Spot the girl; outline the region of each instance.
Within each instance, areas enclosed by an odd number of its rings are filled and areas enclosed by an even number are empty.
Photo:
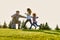
[[[27,19],[24,25],[25,26],[27,22],[31,22],[30,23],[32,26],[31,17],[32,19],[31,14],[32,12],[30,8],[27,8],[27,13],[24,13],[28,16],[26,17]]]

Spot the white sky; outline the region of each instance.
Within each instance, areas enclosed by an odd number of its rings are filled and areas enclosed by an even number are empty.
[[[4,21],[8,22],[6,23],[8,24],[11,19],[11,15],[13,15],[14,14],[16,10],[20,10],[21,14],[20,12],[21,15],[26,15],[24,13],[26,12],[26,8],[31,8],[33,12],[35,12],[39,18],[38,21],[38,23],[43,23],[48,22],[50,27],[55,28],[56,25],[58,24],[60,27],[60,0],[0,0],[0,24],[3,24]]]

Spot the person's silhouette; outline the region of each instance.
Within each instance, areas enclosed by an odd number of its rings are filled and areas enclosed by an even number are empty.
[[[12,18],[12,25],[16,26],[14,25],[17,24],[18,24],[18,29],[20,29],[20,24],[21,22],[19,20],[20,16],[22,18],[27,18],[19,14],[21,12],[17,11],[15,12],[17,13],[11,16]]]
[[[36,13],[33,13],[33,18],[32,16],[33,22],[30,28],[31,29],[33,25],[35,28],[35,30],[37,26],[39,26],[37,23],[36,19],[39,17],[36,17]]]
[[[28,16],[26,17],[27,19],[24,25],[25,26],[27,22],[31,22],[29,23],[32,24],[31,19],[32,18],[31,15],[32,12],[30,8],[27,8],[27,13],[24,13]]]

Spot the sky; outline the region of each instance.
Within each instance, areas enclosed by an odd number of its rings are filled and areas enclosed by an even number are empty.
[[[11,21],[12,17],[11,19],[11,15],[15,14],[15,11],[18,10],[19,10],[21,15],[26,16],[24,13],[26,13],[26,9],[29,8],[31,8],[32,12],[32,13],[36,13],[39,18],[37,20],[38,24],[44,23],[48,22],[48,23],[51,28],[55,28],[57,24],[60,26],[60,0],[0,0],[0,24],[3,24],[5,20],[7,24]],[[22,20],[26,20],[23,18],[21,19],[20,17],[21,22]]]

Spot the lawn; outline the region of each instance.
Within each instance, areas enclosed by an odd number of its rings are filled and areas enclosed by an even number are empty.
[[[11,29],[0,29],[0,40],[60,40],[60,31],[56,31],[50,30],[52,31],[47,30],[49,31],[45,30],[23,30]]]

